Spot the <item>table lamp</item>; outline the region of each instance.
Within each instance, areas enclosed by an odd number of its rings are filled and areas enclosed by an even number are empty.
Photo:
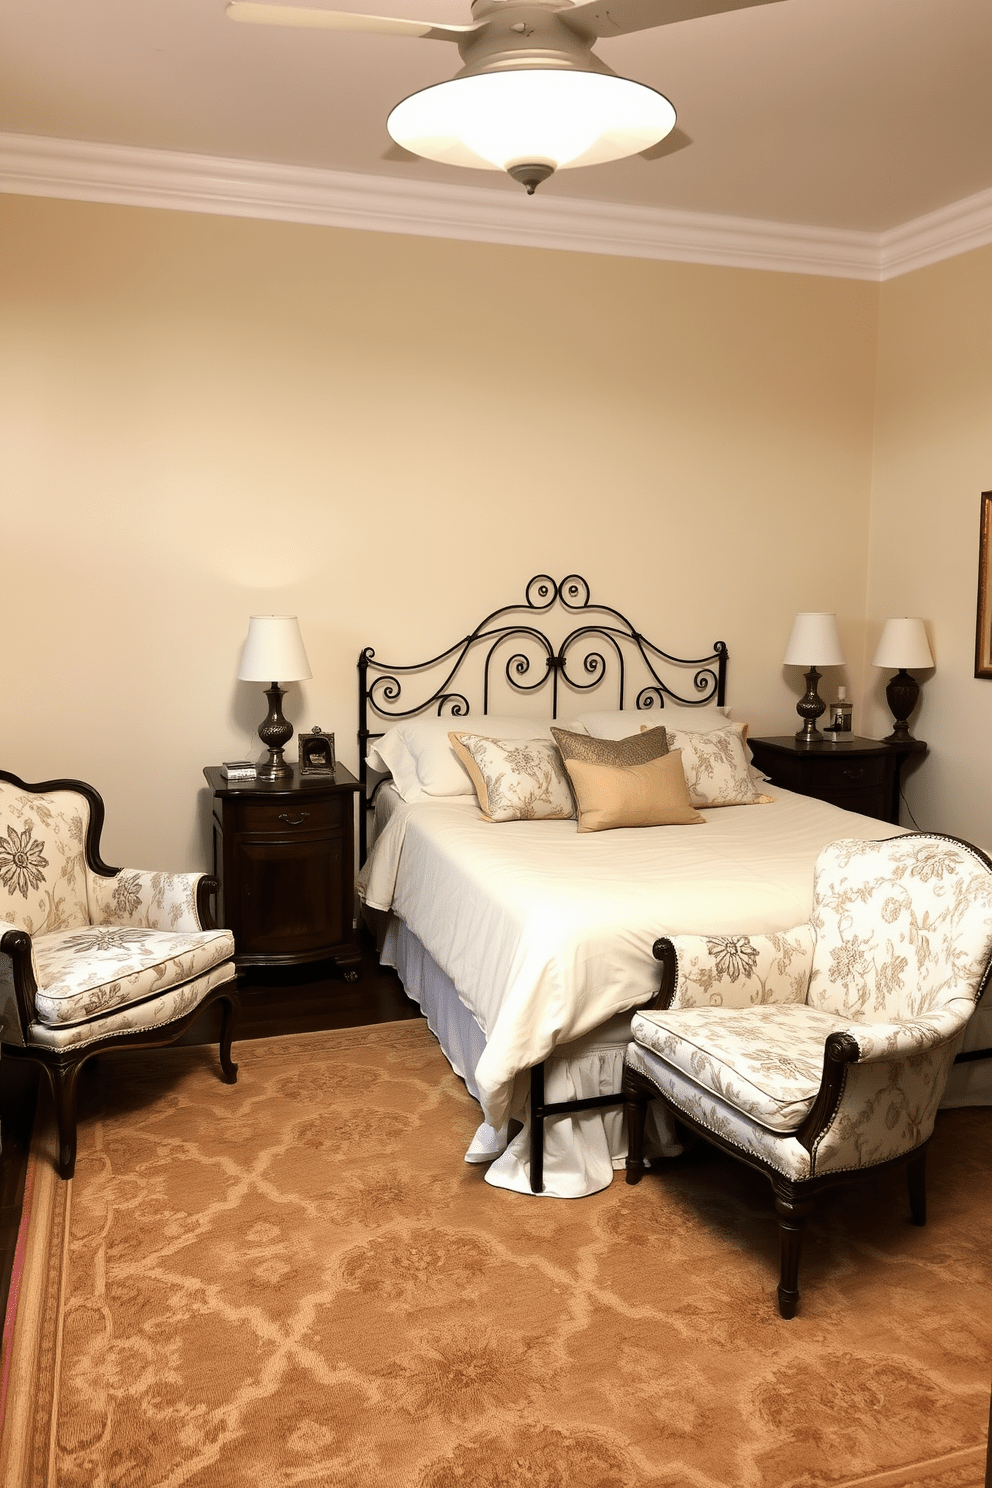
[[[816,726],[816,721],[824,713],[826,705],[818,695],[817,684],[821,676],[817,666],[843,665],[845,660],[841,646],[836,613],[799,613],[795,617],[782,664],[808,667],[806,674],[807,691],[797,704],[797,712],[804,721],[803,727],[797,731],[796,738],[807,743],[821,741],[823,736]]]
[[[928,668],[934,665],[923,619],[902,617],[887,619],[884,623],[881,637],[872,662],[874,666],[899,669],[886,685],[886,699],[894,720],[894,730],[883,741],[895,743],[914,742],[907,722],[919,699],[919,682],[905,669],[909,667]]]
[[[268,759],[257,768],[257,779],[274,781],[292,778],[292,766],[283,760],[283,750],[293,733],[293,727],[282,714],[282,699],[286,689],[279,684],[308,679],[312,676],[296,616],[258,615],[251,617],[238,672],[239,680],[271,682],[265,693],[269,701],[269,712],[258,729],[258,735],[269,751]]]

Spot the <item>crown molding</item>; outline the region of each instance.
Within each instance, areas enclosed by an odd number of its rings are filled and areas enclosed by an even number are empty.
[[[0,133],[0,190],[8,193],[178,210],[509,245],[879,281],[992,242],[992,190],[882,234],[807,227],[718,215],[636,207],[559,197],[533,198],[468,185],[458,186],[70,140]]]
[[[881,280],[887,280],[992,243],[992,190],[986,190],[904,224],[881,235],[879,241]]]

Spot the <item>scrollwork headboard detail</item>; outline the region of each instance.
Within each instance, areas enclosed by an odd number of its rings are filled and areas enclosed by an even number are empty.
[[[724,641],[713,642],[711,653],[699,658],[678,658],[645,639],[619,610],[592,601],[588,582],[574,573],[557,582],[543,573],[529,580],[523,601],[496,609],[465,636],[437,656],[423,662],[403,665],[379,662],[372,647],[363,648],[359,657],[359,760],[364,799],[368,794],[368,768],[365,762],[370,741],[386,732],[369,726],[383,719],[386,727],[427,712],[455,719],[488,714],[496,682],[513,694],[533,696],[547,689],[550,715],[557,719],[563,702],[575,703],[583,693],[596,695],[583,701],[583,710],[623,708],[632,695],[636,709],[664,709],[666,698],[683,707],[725,703],[727,651]],[[535,621],[536,617],[550,617],[557,607],[580,620],[558,644]],[[676,687],[677,678],[690,671],[688,696]],[[365,811],[360,812],[361,854],[365,859]],[[478,663],[476,677],[468,676],[473,663]],[[409,683],[422,678],[420,690]]]

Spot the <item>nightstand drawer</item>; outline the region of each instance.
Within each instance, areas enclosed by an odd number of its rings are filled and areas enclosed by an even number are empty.
[[[323,799],[309,800],[300,792],[293,799],[267,802],[257,800],[237,802],[237,830],[244,833],[274,835],[282,835],[339,829],[344,823],[344,810],[352,808],[352,794],[337,794]]]
[[[884,784],[887,776],[887,762],[883,757],[857,757],[845,758],[840,756],[835,758],[821,758],[817,763],[816,779],[818,788],[831,791],[846,791],[872,788]]]

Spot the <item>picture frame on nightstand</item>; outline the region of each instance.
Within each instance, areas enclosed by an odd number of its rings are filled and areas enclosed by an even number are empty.
[[[981,510],[975,664],[975,676],[979,678],[992,678],[992,552],[992,492],[984,492],[981,499]]]
[[[299,773],[301,777],[308,777],[333,775],[335,770],[335,758],[334,735],[323,732],[320,727],[315,725],[312,731],[300,733],[298,737],[298,747]]]

